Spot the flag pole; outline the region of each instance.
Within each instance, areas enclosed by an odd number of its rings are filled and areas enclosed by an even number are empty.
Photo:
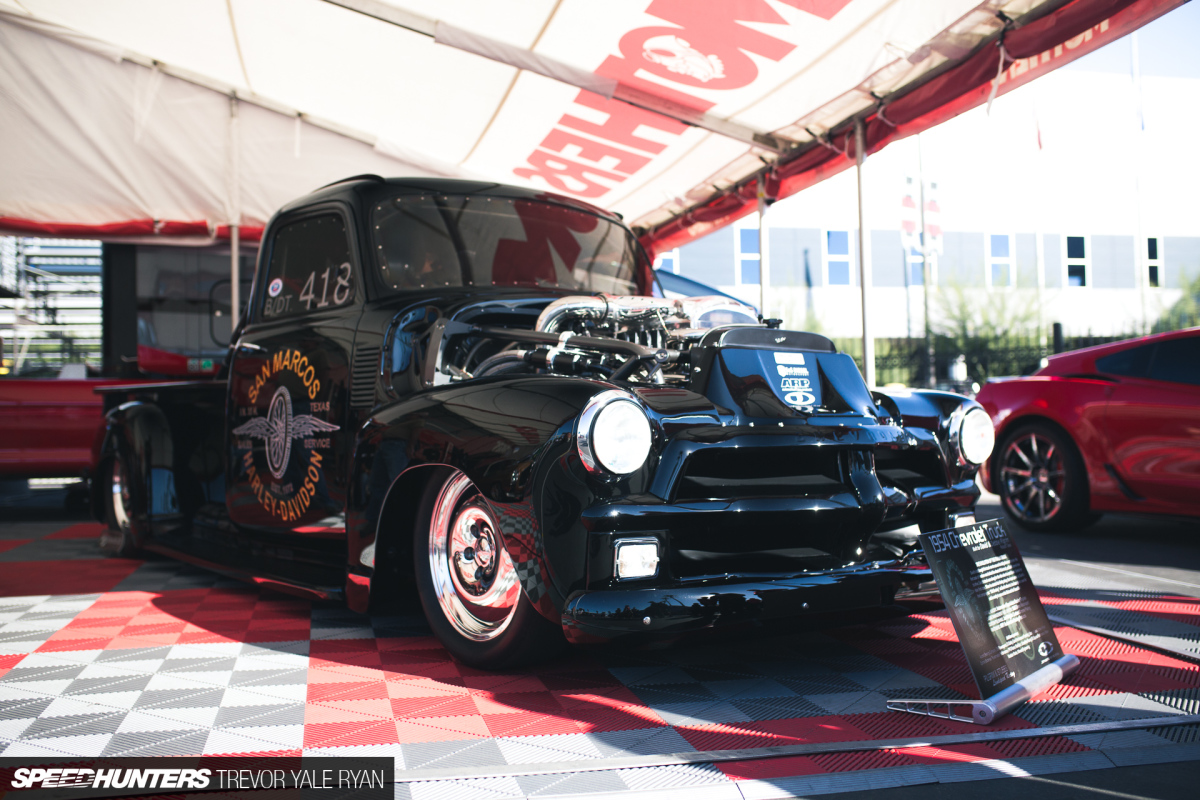
[[[862,119],[855,120],[856,177],[857,185],[858,235],[858,258],[862,311],[862,335],[864,376],[868,387],[875,388],[876,382],[874,355],[874,344],[869,328],[868,296],[870,285],[870,255],[868,249],[868,237],[865,229],[863,203],[863,166],[865,159],[865,131]]]

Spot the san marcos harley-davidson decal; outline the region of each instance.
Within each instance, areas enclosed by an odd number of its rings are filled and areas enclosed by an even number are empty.
[[[238,446],[245,451],[242,456],[251,489],[260,506],[273,517],[286,522],[298,521],[308,510],[322,483],[322,450],[330,448],[330,439],[319,436],[341,429],[339,425],[320,419],[312,414],[296,414],[289,384],[309,397],[309,411],[329,411],[329,402],[315,402],[321,383],[307,357],[294,350],[284,350],[265,362],[250,388],[248,398],[252,404],[256,403],[262,390],[273,382],[276,386],[264,416],[256,416],[232,430],[233,436],[239,437]],[[295,455],[304,453],[298,474],[289,474]],[[257,408],[240,408],[240,414],[256,413]],[[259,464],[256,455],[261,451],[265,464]]]

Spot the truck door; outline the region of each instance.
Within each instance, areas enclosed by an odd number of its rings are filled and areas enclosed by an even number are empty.
[[[323,206],[301,212],[271,227],[269,240],[264,242],[249,319],[234,348],[229,376],[229,399],[227,405],[228,475],[226,500],[230,517],[259,559],[290,562],[299,570],[321,562],[315,551],[334,550],[344,534],[345,480],[355,430],[348,417],[354,331],[364,302],[348,210],[338,206]]]
[[[1200,492],[1200,336],[1168,339],[1118,354],[1110,359],[1098,359],[1099,370],[1121,374],[1120,382],[1113,387],[1106,409],[1105,426],[1117,471],[1133,492],[1157,504],[1164,511],[1193,509]]]

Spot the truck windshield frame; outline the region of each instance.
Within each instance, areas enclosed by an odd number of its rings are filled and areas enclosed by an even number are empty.
[[[620,295],[636,294],[638,273],[647,268],[644,252],[626,227],[600,216],[554,203],[478,194],[426,194],[399,195],[375,203],[371,211],[372,261],[386,295],[442,287],[519,286],[558,288],[576,292],[604,292]]]

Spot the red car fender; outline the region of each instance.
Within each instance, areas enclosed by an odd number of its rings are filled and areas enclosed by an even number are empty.
[[[1108,493],[1118,491],[1104,467],[1110,460],[1108,443],[1102,428],[1105,406],[1112,384],[1101,379],[1031,376],[1023,378],[986,384],[976,398],[991,417],[996,431],[997,448],[981,471],[984,486],[994,493],[998,487],[994,483],[996,467],[1002,457],[1001,445],[1010,428],[1023,422],[1036,420],[1049,422],[1061,428],[1073,441],[1084,459],[1092,493]]]

